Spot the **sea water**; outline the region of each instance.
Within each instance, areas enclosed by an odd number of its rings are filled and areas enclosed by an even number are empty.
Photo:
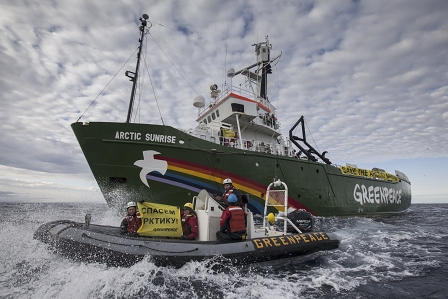
[[[448,204],[413,204],[409,210],[399,215],[384,217],[369,218],[351,217],[347,218],[327,217],[316,217],[316,229],[336,233],[341,239],[340,249],[315,253],[311,255],[244,266],[232,266],[218,256],[203,262],[190,262],[180,268],[158,267],[153,264],[149,257],[129,268],[108,267],[104,264],[75,262],[55,253],[45,244],[33,239],[33,233],[41,224],[54,220],[66,219],[83,222],[85,213],[92,213],[92,223],[119,226],[122,215],[103,204],[0,203],[0,298],[190,298],[448,298]]]

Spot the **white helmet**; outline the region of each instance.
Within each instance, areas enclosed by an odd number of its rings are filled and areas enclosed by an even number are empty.
[[[232,180],[229,178],[227,178],[223,180],[223,184],[232,184]]]
[[[127,209],[131,207],[135,207],[136,209],[137,206],[135,202],[128,202],[127,205]]]

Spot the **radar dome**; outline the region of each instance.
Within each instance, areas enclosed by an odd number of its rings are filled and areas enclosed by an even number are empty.
[[[197,108],[201,108],[205,106],[205,97],[200,95],[199,95],[194,98],[193,106]]]
[[[230,68],[227,72],[227,76],[231,78],[233,78],[235,75],[235,70],[232,68]]]

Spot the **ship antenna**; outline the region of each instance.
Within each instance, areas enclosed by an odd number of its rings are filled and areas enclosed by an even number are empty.
[[[145,29],[147,25],[147,22],[149,22],[150,26],[148,29],[152,26],[151,22],[147,21],[149,17],[147,14],[143,14],[139,19],[141,23],[140,29],[141,35],[139,41],[139,47],[137,57],[137,63],[136,67],[135,72],[126,71],[124,75],[128,76],[133,83],[130,100],[126,123],[130,122],[133,106],[136,89],[136,86],[138,75],[140,61],[143,42],[143,41],[145,34]]]

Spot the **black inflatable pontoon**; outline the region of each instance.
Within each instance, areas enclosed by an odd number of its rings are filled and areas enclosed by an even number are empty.
[[[119,227],[90,224],[90,219],[83,223],[64,220],[51,222],[41,225],[34,234],[34,238],[51,245],[57,252],[76,260],[105,263],[114,266],[129,266],[148,256],[158,265],[165,265],[180,266],[190,261],[201,261],[217,255],[230,259],[232,264],[244,264],[284,258],[308,254],[319,251],[338,248],[340,241],[334,233],[318,232],[301,233],[296,226],[297,233],[289,233],[285,231],[279,231],[265,220],[259,228],[255,227],[252,213],[247,209],[247,239],[243,241],[224,243],[216,241],[216,231],[218,231],[222,207],[203,190],[194,199],[199,232],[197,241],[168,238],[132,237],[121,235]],[[284,220],[284,227],[289,220],[285,217],[278,216],[275,220]],[[269,198],[269,188],[266,196]],[[284,202],[285,208],[288,202]]]
[[[318,251],[338,248],[340,242],[335,234],[318,232],[256,238],[238,242],[222,243],[215,241],[196,241],[173,239],[166,239],[143,237],[131,237],[120,235],[120,229],[116,227],[96,225],[91,225],[86,228],[83,224],[70,221],[53,221],[43,225],[34,233],[34,238],[51,245],[57,252],[73,259],[91,262],[99,262],[114,266],[129,266],[141,260],[145,255],[149,255],[157,265],[169,265],[180,266],[189,261],[196,260],[203,260],[214,255],[221,255],[231,259],[233,264],[243,264],[270,260],[307,254]]]

